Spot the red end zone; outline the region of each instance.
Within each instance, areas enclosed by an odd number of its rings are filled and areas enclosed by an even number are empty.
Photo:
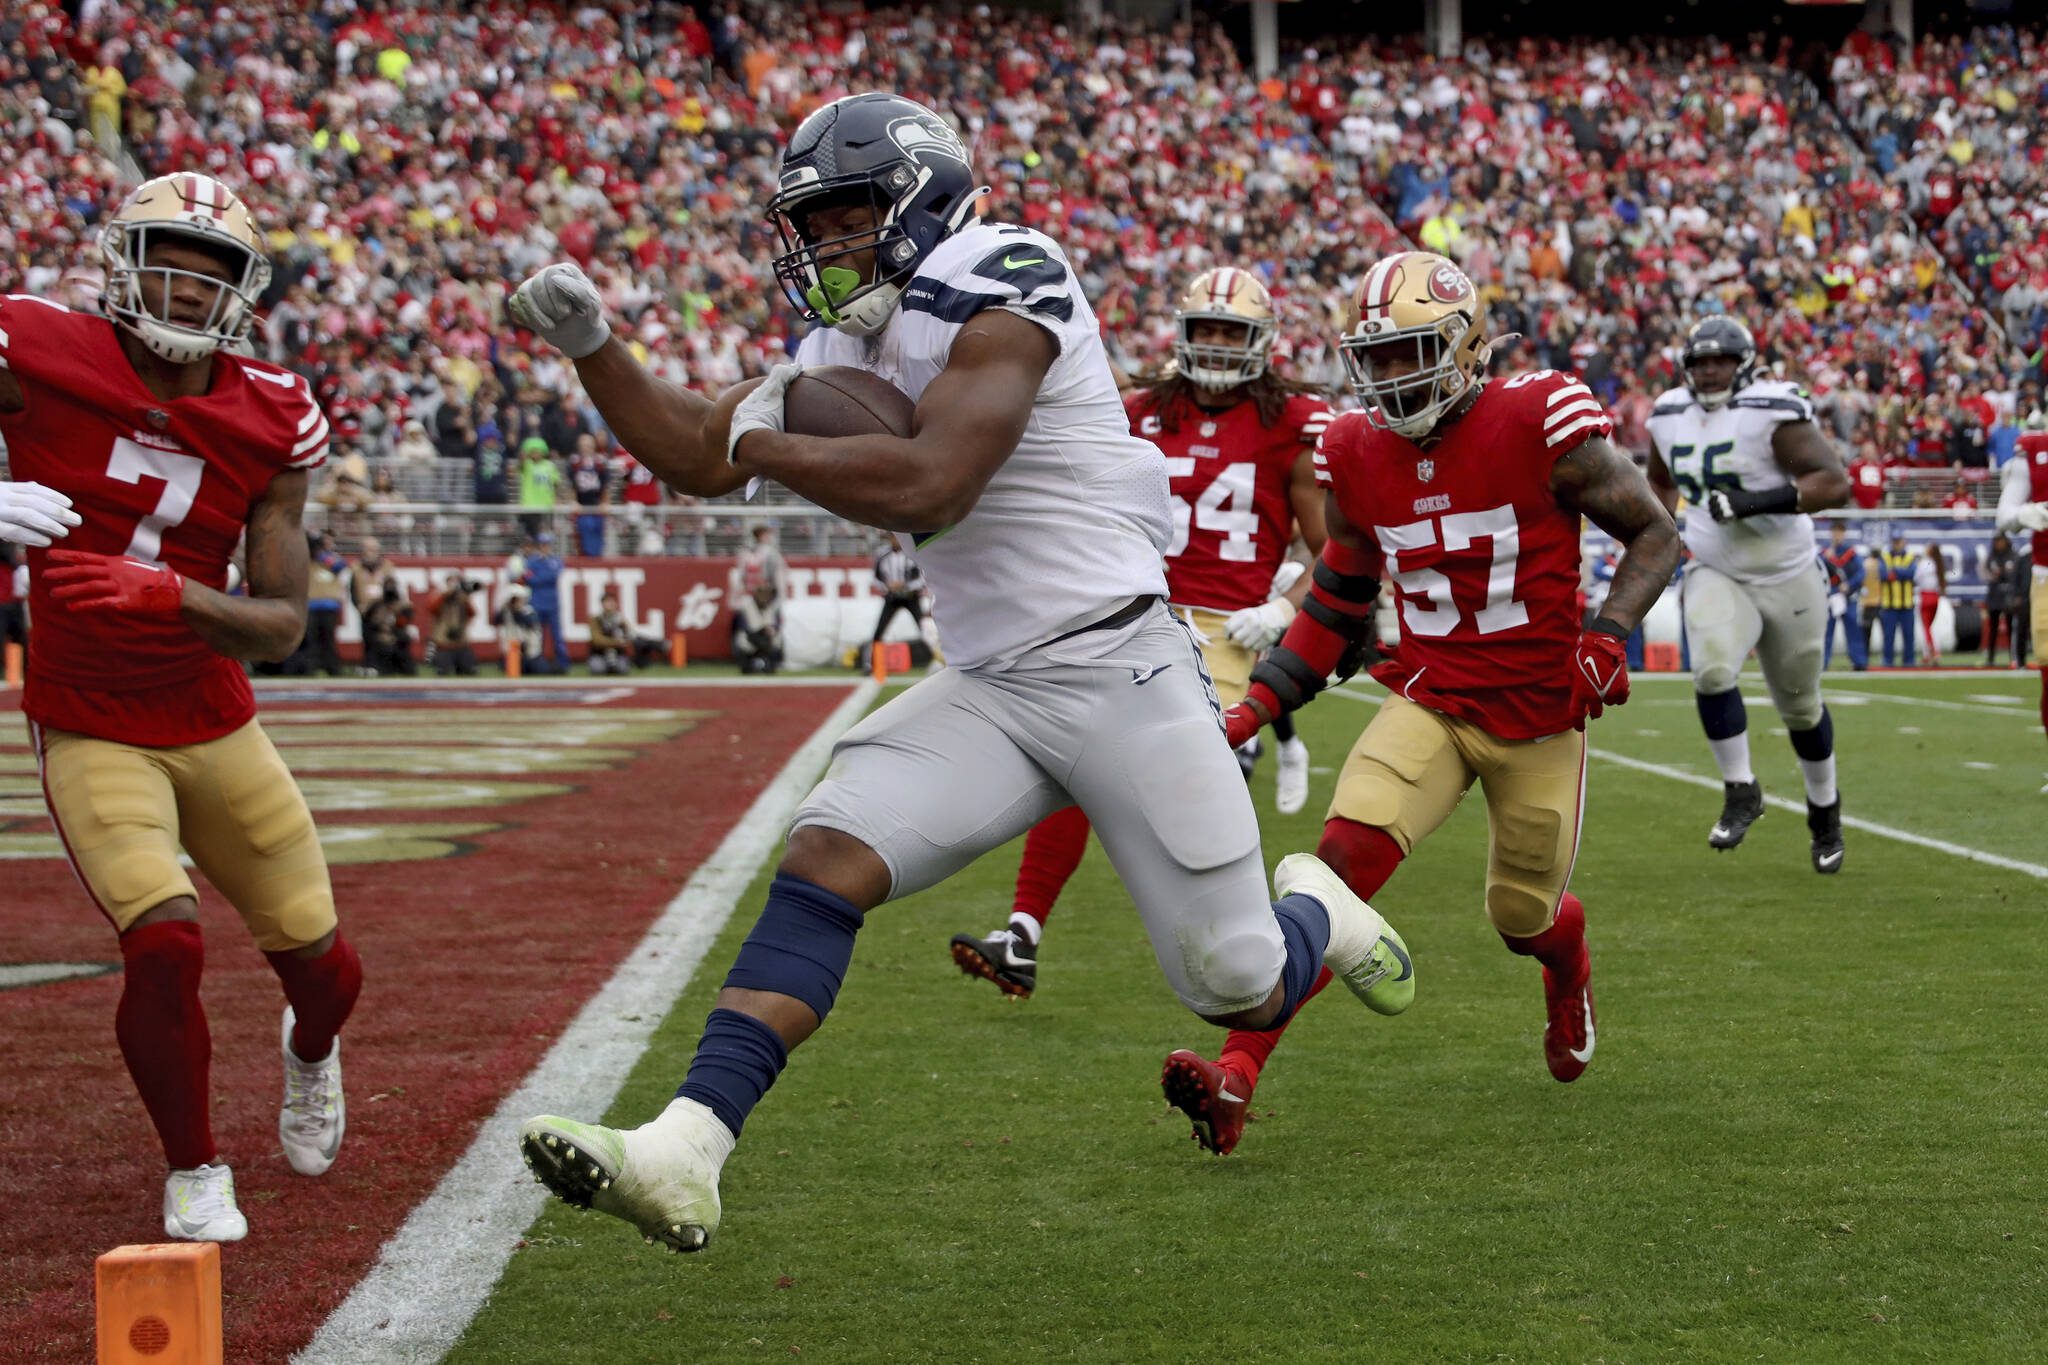
[[[264,722],[308,792],[329,853],[343,924],[365,961],[365,992],[344,1034],[349,1127],[341,1159],[319,1180],[293,1175],[277,1145],[279,987],[235,916],[201,883],[207,959],[204,995],[213,1037],[214,1130],[251,1227],[248,1240],[222,1248],[228,1358],[274,1362],[298,1349],[374,1261],[380,1246],[468,1146],[478,1125],[525,1076],[705,856],[847,693],[842,686],[607,688],[312,688],[262,694]],[[118,973],[69,977],[57,968],[9,974],[0,995],[0,1178],[13,1210],[0,1243],[0,1356],[75,1361],[91,1355],[93,1257],[120,1243],[161,1241],[162,1157],[113,1040]],[[116,943],[52,845],[12,695],[0,693],[0,964],[117,964]]]

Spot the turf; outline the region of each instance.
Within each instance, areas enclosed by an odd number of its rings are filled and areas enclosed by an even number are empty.
[[[542,1217],[453,1358],[458,1361],[881,1360],[1990,1360],[2034,1355],[2047,1296],[2041,1141],[2048,881],[1851,829],[1843,874],[1814,876],[1799,815],[1773,809],[1736,853],[1707,850],[1715,792],[1596,759],[1576,888],[1588,903],[1601,1022],[1598,1058],[1582,1082],[1562,1088],[1542,1068],[1537,973],[1502,950],[1480,912],[1484,809],[1469,801],[1376,898],[1414,949],[1421,993],[1409,1015],[1385,1021],[1335,993],[1311,1005],[1269,1066],[1244,1144],[1225,1160],[1202,1155],[1158,1096],[1163,1053],[1217,1039],[1172,1000],[1099,849],[1092,849],[1051,924],[1036,997],[1017,1004],[952,969],[947,937],[1002,922],[1018,850],[999,851],[949,885],[872,915],[838,1009],[753,1117],[724,1178],[725,1226],[711,1251],[690,1259],[653,1252],[622,1224],[557,1208]],[[1833,678],[1843,786],[1851,814],[2030,863],[2048,862],[2033,678],[1988,673],[1980,679]],[[1711,773],[1684,682],[1660,681],[1593,727],[1598,749]],[[694,981],[610,1116],[630,1124],[657,1111],[682,1075],[721,970]],[[1334,767],[1372,706],[1327,698],[1302,717],[1318,767]],[[1799,797],[1794,758],[1761,702],[1752,706],[1756,759],[1768,791]],[[1256,779],[1269,859],[1313,844],[1321,813],[1274,817],[1269,767]],[[728,963],[753,916],[743,907],[706,966]]]

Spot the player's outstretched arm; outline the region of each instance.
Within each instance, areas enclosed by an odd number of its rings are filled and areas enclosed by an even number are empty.
[[[231,658],[278,662],[292,655],[305,635],[309,564],[308,545],[302,523],[308,478],[304,470],[278,473],[251,514],[246,533],[246,596],[231,596],[186,579],[183,584],[181,615],[185,622],[215,650]]]
[[[1635,463],[1603,437],[1594,435],[1560,458],[1552,466],[1551,487],[1561,507],[1581,513],[1625,547],[1600,615],[1629,633],[1637,627],[1665,589],[1678,561],[1679,537],[1672,516]]]
[[[575,361],[581,384],[620,443],[669,487],[678,492],[700,497],[718,496],[742,487],[747,478],[727,461],[724,421],[729,421],[732,403],[715,403],[693,391],[650,374],[615,335],[599,349]]]
[[[742,477],[765,476],[842,517],[889,531],[940,532],[964,519],[1023,436],[1044,377],[1059,355],[1053,334],[1022,316],[992,308],[970,319],[955,338],[945,367],[923,392],[913,416],[913,435],[905,439],[886,435],[821,438],[761,428],[744,432],[733,454]]]

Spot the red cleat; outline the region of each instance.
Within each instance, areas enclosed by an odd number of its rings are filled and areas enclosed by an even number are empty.
[[[1594,1004],[1590,986],[1590,966],[1590,961],[1577,989],[1562,989],[1555,973],[1547,965],[1542,969],[1548,1018],[1544,1036],[1545,1058],[1552,1075],[1560,1082],[1569,1083],[1581,1075],[1593,1057],[1596,1042]]]
[[[1193,1124],[1192,1138],[1205,1149],[1218,1155],[1230,1154],[1242,1136],[1252,1087],[1236,1073],[1187,1050],[1176,1050],[1166,1057],[1162,1072],[1162,1089],[1168,1102],[1186,1114]]]

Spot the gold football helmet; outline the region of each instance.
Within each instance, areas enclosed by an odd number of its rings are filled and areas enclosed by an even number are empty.
[[[1275,333],[1275,316],[1268,290],[1254,275],[1234,267],[1218,267],[1198,275],[1183,295],[1175,312],[1175,359],[1178,372],[1202,388],[1221,391],[1254,381],[1266,372]],[[1244,339],[1236,344],[1197,343],[1191,338],[1196,324],[1204,322],[1225,322],[1243,327]]]
[[[1369,269],[1353,303],[1353,325],[1339,346],[1354,393],[1368,408],[1369,420],[1412,440],[1430,434],[1442,416],[1480,383],[1490,347],[1484,339],[1485,305],[1468,277],[1454,262],[1438,254],[1410,251],[1386,257]]]
[[[167,361],[187,365],[241,341],[255,318],[255,308],[271,277],[271,263],[261,247],[252,215],[235,194],[213,177],[189,172],[157,177],[138,186],[101,233],[100,244],[108,275],[102,306],[109,315]],[[207,319],[196,325],[176,324],[145,306],[140,283],[146,274],[160,277],[166,302],[177,277],[199,280],[214,298]],[[228,278],[148,263],[152,243],[176,238],[222,253],[229,262]]]

